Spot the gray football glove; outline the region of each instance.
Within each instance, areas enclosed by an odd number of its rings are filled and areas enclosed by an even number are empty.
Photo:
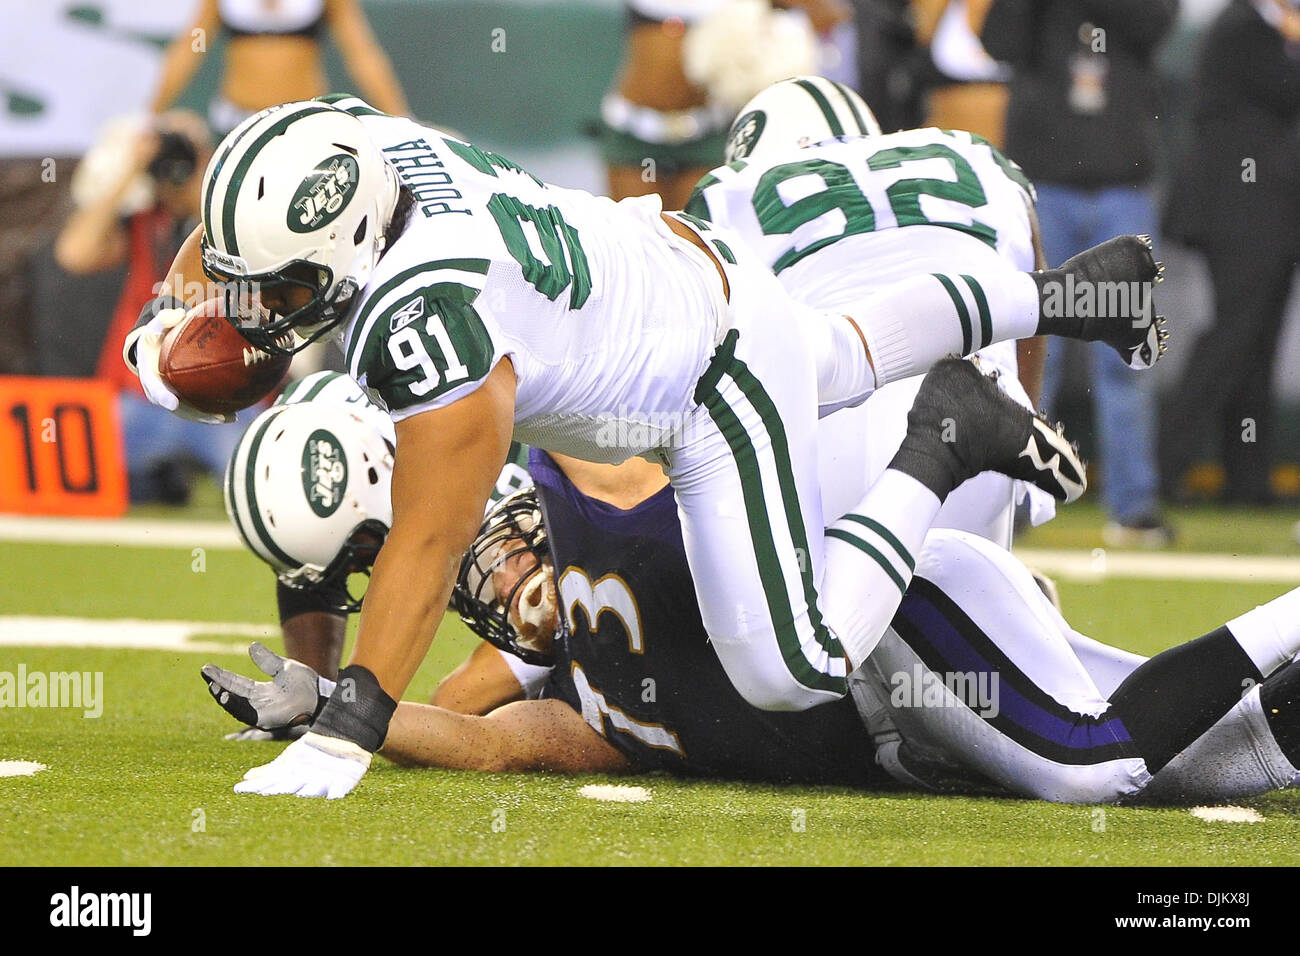
[[[317,716],[335,687],[335,682],[322,678],[310,667],[297,661],[282,657],[255,641],[249,648],[249,655],[254,664],[272,679],[268,681],[258,681],[211,664],[204,665],[200,671],[211,694],[220,706],[242,723],[269,731],[309,724]]]

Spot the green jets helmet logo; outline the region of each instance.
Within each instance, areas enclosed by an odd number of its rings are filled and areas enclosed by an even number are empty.
[[[294,194],[287,216],[287,225],[294,233],[307,233],[318,229],[335,220],[353,197],[359,178],[359,165],[351,155],[340,153],[325,160],[306,176]]]
[[[764,130],[766,122],[766,113],[761,110],[754,110],[738,118],[732,126],[727,146],[727,155],[732,161],[747,157]]]
[[[340,507],[347,485],[348,477],[347,464],[340,441],[329,431],[318,429],[310,435],[303,451],[302,462],[302,480],[304,491],[313,512],[322,518],[329,517]]]

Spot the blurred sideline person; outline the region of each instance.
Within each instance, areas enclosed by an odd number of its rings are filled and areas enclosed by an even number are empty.
[[[925,125],[946,129],[963,130],[977,134],[999,148],[1004,147],[1009,70],[989,56],[980,43],[979,33],[993,0],[912,0],[918,43],[927,49],[933,76],[927,96]]]
[[[533,450],[528,460],[535,487],[505,498],[490,511],[460,570],[452,606],[486,642],[440,684],[433,706],[401,702],[379,752],[401,764],[493,771],[640,772],[875,788],[893,782],[921,790],[987,789],[1064,802],[1222,801],[1292,785],[1300,776],[1300,670],[1275,647],[1259,658],[1242,654],[1237,639],[1261,652],[1270,636],[1300,647],[1295,591],[1206,636],[1147,660],[1089,639],[1070,629],[1014,558],[976,536],[939,529],[930,534],[905,598],[881,645],[854,679],[851,697],[795,714],[757,710],[738,694],[709,646],[694,600],[671,489],[658,467],[639,460],[614,469]],[[249,654],[272,681],[260,683],[209,664],[202,669],[211,693],[226,710],[269,735],[307,726],[335,687],[312,670],[255,645]],[[861,409],[847,409],[822,420],[822,444],[840,446],[866,440]],[[823,491],[833,500],[851,500],[869,476],[836,465],[822,469]],[[342,534],[300,507],[294,516],[337,545]],[[1276,671],[1239,701],[1240,675]],[[279,525],[276,536],[293,537],[298,529]],[[343,796],[334,787],[306,795]],[[286,453],[300,456],[301,438]]]
[[[1259,506],[1275,501],[1270,482],[1272,452],[1288,445],[1277,436],[1273,389],[1277,346],[1300,252],[1300,5],[1276,0],[1234,0],[1209,27],[1198,57],[1192,146],[1174,167],[1166,212],[1166,231],[1204,254],[1214,290],[1213,320],[1195,342],[1164,422],[1161,447],[1163,477],[1170,495],[1180,495],[1179,481],[1194,462],[1203,435],[1217,448],[1225,471],[1224,503]]]
[[[682,209],[696,181],[715,164],[724,144],[734,105],[721,102],[687,78],[683,50],[687,29],[727,6],[728,0],[627,0],[627,41],[624,58],[613,86],[601,102],[600,145],[608,170],[608,193],[613,200],[656,193],[662,197],[665,209]],[[772,6],[804,9],[816,33],[824,33],[851,15],[841,0],[789,0]]]
[[[985,19],[981,39],[989,54],[1012,68],[1004,148],[1036,184],[1043,245],[1049,262],[1059,262],[1105,237],[1130,232],[1155,236],[1158,223],[1151,186],[1156,156],[1155,122],[1160,113],[1154,63],[1155,49],[1175,19],[1178,0],[995,0]],[[1171,541],[1174,533],[1161,515],[1157,449],[1157,400],[1152,379],[1136,376],[1104,350],[1086,349],[1100,461],[1102,501],[1107,517],[1102,533],[1107,545],[1162,547]],[[1072,351],[1062,343],[1047,352],[1042,406],[1053,413]]]
[[[922,128],[883,136],[870,108],[852,89],[823,77],[807,76],[774,83],[739,109],[726,147],[726,162],[700,179],[685,211],[736,233],[754,250],[793,297],[820,310],[837,311],[909,276],[965,269],[968,273],[1028,271],[1045,266],[1038,243],[1033,187],[1018,168],[981,137],[958,131]],[[971,344],[985,370],[997,370],[999,386],[1027,409],[1035,407],[1042,352],[1037,340],[987,344],[980,318],[984,293],[974,280],[964,278],[947,291],[970,321]],[[1015,500],[1024,497],[1025,487],[1004,476],[988,472],[964,484],[945,501],[937,526],[969,530],[1010,549]],[[916,378],[884,386],[866,405],[871,439],[859,452],[876,457],[881,467],[899,447],[906,429],[906,417],[922,381]],[[1038,525],[1055,514],[1050,495],[1031,491],[1033,522]]]
[[[213,151],[209,132],[201,118],[192,112],[180,110],[165,113],[140,126],[128,118],[111,125],[74,175],[73,196],[78,203],[59,233],[54,248],[55,262],[68,273],[81,275],[125,267],[126,275],[102,348],[95,376],[117,386],[132,501],[183,504],[190,496],[191,470],[198,465],[218,480],[240,432],[237,427],[211,428],[175,417],[145,400],[138,380],[122,365],[119,348],[143,306],[156,295],[155,282],[199,220],[202,172]]]
[[[209,105],[209,122],[223,136],[249,116],[269,106],[288,101],[310,99],[329,91],[323,65],[322,34],[327,27],[360,91],[383,111],[400,115],[408,112],[406,100],[389,60],[373,35],[359,0],[279,0],[270,4],[262,0],[200,0],[193,25],[176,36],[165,53],[159,86],[151,107],[156,113],[166,109],[182,95],[218,35],[227,38],[219,96]]]
[[[936,361],[964,350],[960,310],[937,276],[919,276],[874,295],[853,315],[819,312],[795,302],[739,239],[682,216],[664,214],[657,196],[618,202],[541,183],[508,159],[344,96],[272,108],[248,120],[220,145],[206,176],[204,219],[172,265],[168,277],[203,269],[255,303],[237,326],[249,343],[271,352],[287,330],[299,333],[301,346],[342,331],[352,377],[383,401],[397,425],[393,527],[374,569],[352,661],[342,672],[358,693],[332,697],[310,732],[236,786],[240,793],[356,786],[381,740],[396,704],[428,647],[513,438],[598,463],[645,455],[667,467],[675,493],[695,587],[713,649],[744,698],[767,709],[803,709],[847,694],[847,675],[878,641],[912,569],[900,554],[914,553],[947,494],[972,474],[994,469],[1029,480],[1068,501],[1084,490],[1083,467],[1067,438],[1007,397],[968,364]],[[1083,318],[1059,315],[1049,304],[1066,275],[1153,284],[1159,273],[1148,242],[1121,236],[1066,263],[1060,272],[974,275],[985,294],[981,343],[1042,333],[1107,340],[1138,368],[1153,365],[1161,350],[1161,325],[1127,312]],[[816,481],[816,422],[820,414],[864,401],[877,387],[933,367],[911,411],[905,444],[870,491],[826,533]],[[155,348],[167,321],[185,310],[168,287],[144,312],[123,351],[159,402],[189,410],[158,378]],[[899,554],[898,564],[881,565],[875,541]],[[429,577],[409,578],[411,564],[429,565]]]

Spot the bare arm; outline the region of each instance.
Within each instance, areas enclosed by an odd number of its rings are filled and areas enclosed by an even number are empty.
[[[409,702],[399,703],[380,754],[400,764],[497,772],[545,771],[567,773],[626,773],[636,769],[628,759],[595,731],[569,705],[554,699],[516,702],[502,707],[483,717],[458,714],[437,707]]]
[[[201,240],[203,227],[200,223],[185,240],[159,286],[159,295],[172,295],[185,301],[188,307],[208,298],[203,292],[205,277],[202,266]]]
[[[477,390],[443,408],[415,414],[397,424],[397,450],[392,482],[393,527],[375,563],[361,614],[358,638],[350,664],[366,667],[389,696],[398,701],[426,653],[447,606],[461,558],[477,533],[484,507],[508,453],[513,425],[515,378],[511,362],[502,359]]]
[[[282,632],[285,644],[285,656],[306,664],[322,676],[332,680],[336,680],[346,632],[347,619],[344,615],[318,611],[311,611],[298,614],[282,622]]]
[[[328,0],[327,17],[332,37],[339,49],[348,70],[369,102],[381,111],[395,115],[409,115],[409,107],[391,63],[377,41],[357,0]]]
[[[211,46],[220,27],[217,0],[201,0],[197,16],[193,26],[177,35],[169,45],[164,56],[159,87],[151,104],[152,111],[156,113],[167,109],[184,91],[199,68],[206,50]],[[202,30],[203,43],[196,43],[195,30]]]
[[[524,699],[525,692],[497,649],[482,641],[460,665],[440,682],[434,693],[431,704],[440,708],[467,715],[484,715],[505,704]]]

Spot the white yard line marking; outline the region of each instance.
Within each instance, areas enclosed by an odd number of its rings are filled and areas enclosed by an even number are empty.
[[[1044,573],[1077,580],[1100,580],[1108,577],[1215,581],[1300,583],[1300,557],[1219,554],[1215,553],[1153,553],[1097,549],[1093,551],[1017,548],[1014,553],[1025,564]]]
[[[161,548],[176,548],[241,549],[243,545],[228,521],[170,521],[143,519],[100,520],[38,517],[0,516],[0,540],[71,544],[95,544]]]
[[[585,785],[578,790],[579,795],[586,798],[606,802],[648,802],[651,798],[650,793],[646,788],[638,786],[616,785]]]
[[[229,635],[235,638],[265,639],[279,636],[279,630],[273,626],[242,623],[124,619],[101,619],[25,616],[0,616],[0,646],[31,647],[94,647],[165,650],[205,653],[239,653],[244,643],[192,639],[196,635]]]
[[[42,770],[47,769],[46,765],[38,762],[13,760],[0,760],[0,778],[8,777],[31,776]]]
[[[1228,805],[1211,807],[1202,806],[1189,809],[1191,815],[1206,822],[1249,823],[1263,822],[1266,818],[1255,809]]]
[[[1042,572],[1075,580],[1097,580],[1109,577],[1160,579],[1300,583],[1300,556],[1237,555],[1218,553],[1157,553],[1100,549],[1088,550],[1017,548],[1014,553],[1025,563]],[[238,550],[244,547],[230,524],[219,521],[186,522],[151,519],[105,520],[0,516],[0,541],[24,541],[84,545],[114,545],[151,548],[202,548]]]

